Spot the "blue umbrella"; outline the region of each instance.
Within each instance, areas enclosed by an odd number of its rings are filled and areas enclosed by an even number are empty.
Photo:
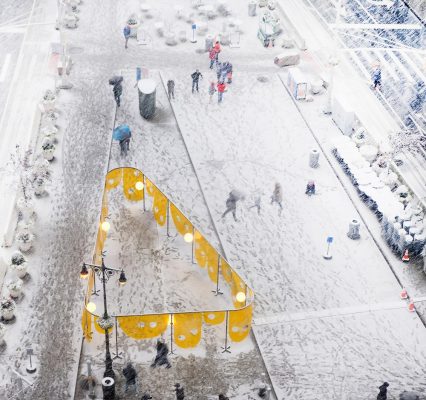
[[[113,130],[113,139],[116,140],[120,141],[131,137],[131,132],[129,126],[126,124],[124,124],[117,127]]]

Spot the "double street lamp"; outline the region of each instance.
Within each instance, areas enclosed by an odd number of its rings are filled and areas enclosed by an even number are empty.
[[[108,316],[107,306],[106,283],[109,279],[111,277],[117,273],[120,273],[118,281],[122,287],[126,284],[127,280],[123,269],[118,269],[106,267],[104,262],[104,258],[102,256],[102,261],[100,266],[86,263],[83,263],[80,274],[80,278],[87,278],[89,274],[89,267],[97,275],[102,283],[103,289],[103,294],[104,312],[102,318],[98,319],[98,324],[105,332],[105,345],[106,349],[104,378],[107,377],[115,380],[115,374],[112,367],[112,360],[110,351],[109,336],[108,332],[114,325],[113,319]],[[115,399],[115,384],[104,391],[104,399]]]

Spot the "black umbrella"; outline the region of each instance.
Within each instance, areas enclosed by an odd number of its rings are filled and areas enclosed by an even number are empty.
[[[114,77],[110,78],[109,83],[110,85],[114,85],[123,81],[123,77],[121,76],[112,76]]]

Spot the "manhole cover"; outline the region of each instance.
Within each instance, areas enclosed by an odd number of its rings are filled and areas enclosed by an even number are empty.
[[[69,49],[68,53],[73,55],[80,54],[84,52],[84,49],[79,47],[73,47]]]
[[[258,81],[263,83],[268,82],[269,79],[265,76],[258,76],[257,79]]]

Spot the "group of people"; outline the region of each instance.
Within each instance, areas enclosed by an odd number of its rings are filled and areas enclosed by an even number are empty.
[[[216,91],[217,91],[218,95],[218,103],[222,103],[224,94],[226,90],[226,85],[232,84],[233,65],[229,62],[219,62],[219,55],[221,51],[221,47],[219,41],[216,41],[215,43],[209,51],[210,69],[216,68],[217,82],[216,84],[213,80],[210,84],[209,88],[210,104]]]
[[[238,220],[236,216],[237,206],[237,202],[240,200],[244,200],[245,196],[237,191],[234,190],[230,192],[228,197],[226,201],[226,209],[222,216],[223,219],[228,213],[232,214],[235,221],[237,222]],[[282,186],[279,182],[275,183],[275,184],[270,203],[272,205],[276,203],[279,207],[278,214],[281,215],[283,208],[282,204],[283,198],[283,193]],[[261,210],[262,194],[256,196],[254,200],[254,204],[248,207],[249,211],[250,210],[255,207],[259,216],[261,214]],[[316,191],[315,182],[311,180],[307,183],[305,192],[308,196],[315,195]]]
[[[215,67],[217,78],[217,82],[211,81],[209,87],[208,91],[209,95],[209,102],[211,103],[214,95],[217,91],[218,94],[218,103],[222,103],[224,94],[226,90],[228,85],[232,83],[232,79],[233,67],[230,62],[219,62],[219,55],[221,51],[221,47],[219,41],[216,41],[215,43],[209,51],[210,67],[213,71],[214,66]],[[192,84],[192,93],[199,92],[199,83],[203,76],[201,72],[197,68],[196,71],[191,74]]]
[[[228,213],[232,213],[234,220],[238,222],[236,215],[237,205],[238,200],[244,200],[245,196],[237,191],[234,190],[230,192],[228,197],[226,201],[226,209],[222,216],[223,219]],[[279,206],[279,214],[280,216],[283,208],[282,203],[283,198],[282,187],[278,181],[275,185],[274,190],[271,197],[271,205],[275,203]],[[260,195],[255,198],[255,201],[253,205],[249,207],[249,209],[256,208],[259,215],[261,211],[261,204],[262,196]]]

